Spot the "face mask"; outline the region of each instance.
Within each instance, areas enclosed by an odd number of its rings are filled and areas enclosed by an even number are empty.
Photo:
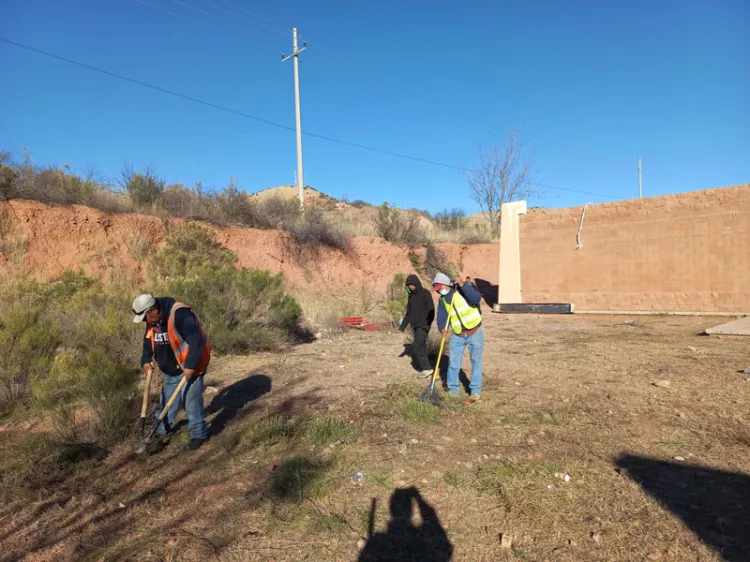
[[[408,294],[412,294],[412,291],[408,285],[405,288],[405,289]]]
[[[440,295],[445,296],[450,292],[450,289],[446,288],[444,288],[439,291],[439,293]]]

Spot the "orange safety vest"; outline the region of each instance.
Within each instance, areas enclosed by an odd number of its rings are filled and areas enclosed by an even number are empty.
[[[168,339],[175,356],[177,362],[181,369],[189,353],[189,345],[180,335],[175,328],[175,315],[177,310],[184,308],[188,309],[195,314],[192,308],[179,302],[175,302],[170,311],[167,324]],[[206,342],[202,352],[200,361],[195,371],[198,375],[203,374],[206,370],[210,361],[211,355],[211,344],[196,314],[196,319],[199,328]],[[156,357],[155,346],[155,339],[153,333],[153,326],[149,326],[147,332],[146,337],[151,340],[152,348],[154,355],[154,359]]]

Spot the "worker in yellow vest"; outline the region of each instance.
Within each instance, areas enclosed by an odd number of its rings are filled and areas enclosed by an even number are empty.
[[[468,346],[471,363],[470,397],[464,404],[469,405],[479,402],[482,386],[482,377],[484,337],[480,307],[481,295],[471,283],[464,283],[459,277],[453,283],[448,276],[438,272],[433,281],[433,288],[440,296],[437,317],[437,327],[446,335],[449,329],[452,333],[449,344],[449,367],[447,375],[448,393],[458,396],[459,390],[459,375],[464,351]],[[453,306],[449,319],[447,314],[452,302]]]

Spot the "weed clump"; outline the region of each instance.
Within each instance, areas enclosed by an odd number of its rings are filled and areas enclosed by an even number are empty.
[[[409,400],[402,405],[399,410],[402,417],[407,421],[416,425],[426,425],[435,424],[440,421],[440,407],[416,400]]]
[[[331,462],[320,460],[312,456],[304,455],[297,455],[282,462],[272,473],[270,484],[270,491],[277,499],[299,503],[309,499],[316,499],[322,497],[332,489],[334,482],[328,475],[332,467]]]

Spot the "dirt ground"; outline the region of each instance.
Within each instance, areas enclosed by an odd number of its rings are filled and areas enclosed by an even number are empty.
[[[217,358],[207,378],[212,439],[196,453],[185,452],[186,428],[182,427],[165,450],[144,458],[132,454],[137,438],[74,475],[0,510],[0,561],[134,560],[145,561],[339,561],[392,560],[467,561],[525,560],[530,561],[750,560],[750,425],[747,420],[749,376],[737,372],[750,363],[749,339],[698,335],[722,319],[700,317],[512,316],[487,313],[483,401],[469,408],[447,398],[439,410],[421,408],[413,399],[426,387],[402,354],[405,335],[395,332],[351,332],[297,347],[286,354]],[[304,415],[338,419],[359,429],[358,438],[315,443],[291,438],[278,420]],[[21,428],[5,427],[4,443],[21,438]],[[296,486],[278,485],[283,470],[297,479]],[[555,473],[569,473],[568,483]],[[463,367],[470,377],[468,356]]]

